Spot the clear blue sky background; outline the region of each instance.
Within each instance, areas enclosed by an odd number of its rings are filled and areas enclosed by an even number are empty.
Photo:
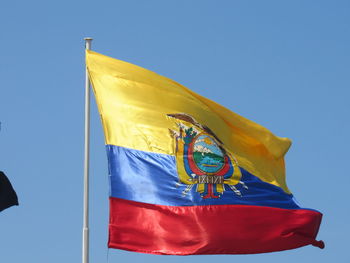
[[[0,262],[8,263],[31,262],[36,263],[81,262],[84,102],[84,36],[94,37],[93,49],[98,52],[137,64],[180,82],[189,88],[224,105],[234,111],[265,126],[278,135],[291,138],[294,143],[286,158],[288,185],[302,206],[317,209],[325,214],[318,238],[326,241],[326,249],[322,250],[310,246],[290,251],[256,255],[189,256],[185,257],[148,255],[116,250],[107,250],[108,196],[107,163],[102,129],[95,104],[92,105],[91,164],[91,262],[108,262],[182,262],[201,263],[217,261],[246,262],[335,262],[343,263],[350,262],[349,249],[350,185],[349,164],[350,30],[350,1],[301,1],[243,1],[171,0],[125,1],[23,1],[2,1],[0,9],[1,46],[0,67],[0,119],[2,126],[0,133],[0,169],[6,172],[18,193],[21,206],[8,209],[0,213]]]

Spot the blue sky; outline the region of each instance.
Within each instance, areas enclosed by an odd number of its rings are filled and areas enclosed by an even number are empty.
[[[91,116],[91,262],[164,262],[211,262],[215,261],[266,262],[307,262],[311,259],[316,262],[349,262],[348,241],[350,230],[348,220],[350,213],[348,196],[350,183],[348,168],[350,124],[349,120],[350,20],[350,3],[346,1],[257,1],[214,0],[84,1],[3,1],[0,10],[1,41],[0,72],[1,79],[0,98],[0,169],[6,172],[19,196],[20,206],[11,208],[0,213],[0,262],[33,262],[38,263],[81,262],[84,102],[84,36],[94,37],[92,50],[142,66],[179,82],[198,93],[212,99],[236,112],[265,126],[277,135],[292,138],[293,145],[286,157],[288,186],[302,206],[316,209],[325,214],[318,238],[326,241],[326,249],[322,250],[310,246],[290,251],[257,255],[165,257],[107,249],[108,197],[107,163],[102,130],[96,107],[93,102]]]

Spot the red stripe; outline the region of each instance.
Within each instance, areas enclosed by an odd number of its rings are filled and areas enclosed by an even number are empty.
[[[236,205],[186,206],[181,207],[154,205],[110,197],[109,247],[133,251],[156,254],[174,254],[178,255],[201,254],[237,254],[260,253],[291,249],[311,244],[323,248],[323,242],[315,240],[323,214],[315,211],[300,209],[284,209],[267,207]]]

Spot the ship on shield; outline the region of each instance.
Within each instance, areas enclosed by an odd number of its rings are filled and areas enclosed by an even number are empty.
[[[188,114],[184,113],[178,113],[174,114],[166,114],[175,120],[178,130],[169,129],[170,133],[174,140],[175,153],[179,180],[176,186],[186,185],[185,189],[181,193],[185,196],[191,191],[193,187],[196,187],[196,191],[200,194],[203,199],[214,198],[220,198],[228,189],[232,190],[234,194],[241,197],[243,193],[235,186],[240,184],[243,189],[248,189],[245,183],[241,180],[242,174],[237,161],[231,153],[225,148],[223,143],[214,133],[210,128],[197,122],[195,118]]]

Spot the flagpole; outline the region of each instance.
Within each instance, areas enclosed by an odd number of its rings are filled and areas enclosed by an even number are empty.
[[[90,83],[88,75],[87,67],[85,65],[85,128],[84,161],[84,186],[83,217],[83,223],[82,258],[82,263],[89,263],[89,174],[90,142],[89,143],[90,135]],[[90,51],[91,47],[92,38],[84,38],[85,42],[85,49]]]

